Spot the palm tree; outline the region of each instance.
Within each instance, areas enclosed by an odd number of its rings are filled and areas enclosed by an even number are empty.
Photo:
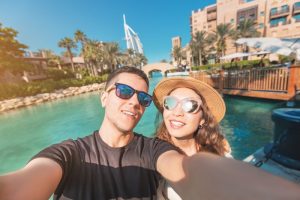
[[[177,61],[178,64],[181,65],[182,54],[182,50],[180,46],[176,46],[173,48],[172,55],[175,61]]]
[[[135,53],[133,49],[130,48],[126,50],[127,57],[128,59],[128,63],[133,66],[135,65],[134,61]]]
[[[147,59],[144,55],[140,53],[136,53],[135,55],[134,62],[135,60],[135,65],[138,66],[139,66],[140,70],[146,63],[147,65],[148,60]]]
[[[224,56],[226,51],[226,44],[227,38],[231,37],[232,35],[232,28],[230,23],[223,24],[223,23],[218,25],[216,30],[215,33],[217,42],[216,44],[217,48],[217,52],[219,56]]]
[[[70,38],[66,37],[62,39],[61,39],[58,44],[58,46],[62,48],[66,48],[70,59],[71,61],[72,71],[75,72],[73,60],[73,56],[72,51],[73,48],[77,48],[77,47],[76,43]]]
[[[82,31],[78,30],[74,33],[74,38],[75,42],[79,42],[81,43],[81,47],[82,47],[81,53],[83,53],[83,52],[85,48],[84,48],[87,41],[88,40],[87,37]]]
[[[108,65],[111,70],[114,71],[116,67],[118,58],[119,48],[119,47],[118,43],[112,42],[110,43],[108,43],[104,44],[104,59]]]
[[[237,27],[236,31],[234,31],[233,38],[236,40],[240,38],[246,38],[255,37],[259,37],[261,33],[257,31],[256,26],[254,20],[253,20],[245,19],[247,20],[240,21]],[[248,48],[247,46],[243,46],[243,52],[248,52]]]
[[[87,37],[82,31],[78,30],[76,30],[76,32],[74,34],[74,38],[75,42],[80,42],[81,46],[81,54],[80,52],[81,56],[85,57],[83,56],[84,54],[85,48],[87,41],[88,43],[88,39]],[[84,65],[87,70],[90,71],[88,66],[87,65],[85,61],[84,64]]]
[[[196,44],[193,39],[192,39],[189,44],[189,48],[191,52],[192,58],[192,65],[195,66],[197,64],[199,64],[195,62],[196,59],[196,61],[198,60],[199,62],[198,56],[199,56]]]
[[[90,75],[95,76],[97,75],[97,66],[100,66],[101,70],[101,74],[103,71],[103,50],[102,46],[103,46],[101,42],[94,40],[87,40],[84,46],[83,53],[82,52],[85,62],[86,62],[86,66],[88,70]]]
[[[206,33],[207,32],[203,31],[198,32],[200,31],[196,32],[196,33],[193,38],[193,42],[194,42],[193,44],[196,49],[194,49],[198,52],[199,64],[201,67],[202,65],[202,56],[204,52],[205,47],[207,42],[206,41]]]

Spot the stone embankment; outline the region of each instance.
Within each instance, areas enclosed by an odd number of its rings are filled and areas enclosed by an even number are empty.
[[[0,113],[6,111],[23,107],[33,105],[35,105],[43,102],[50,101],[58,99],[76,95],[80,94],[99,90],[99,91],[103,89],[105,85],[104,82],[100,84],[96,83],[90,85],[79,87],[70,87],[66,89],[57,90],[52,93],[47,93],[39,94],[34,96],[26,97],[22,97],[1,101],[0,102]]]

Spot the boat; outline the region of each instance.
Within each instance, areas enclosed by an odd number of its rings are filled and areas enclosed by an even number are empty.
[[[167,73],[166,77],[167,75],[167,77],[178,76],[189,76],[189,72],[188,71],[185,71],[181,72],[175,72]]]
[[[244,161],[249,163],[266,171],[277,176],[281,177],[296,183],[300,185],[300,108],[281,108],[273,110],[272,115],[272,119],[275,124],[274,129],[274,136],[272,142],[257,150],[256,152],[244,159]]]

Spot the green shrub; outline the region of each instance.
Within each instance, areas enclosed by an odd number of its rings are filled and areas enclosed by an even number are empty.
[[[27,83],[19,84],[3,84],[5,83],[0,84],[0,100],[2,100],[14,98],[19,97],[32,96],[36,95],[40,93],[49,93],[59,89],[64,89],[70,87],[77,87],[85,85],[87,85],[95,83],[100,83],[107,80],[108,74],[104,74],[104,75],[97,77],[85,77],[82,79],[66,79],[56,80],[52,79],[41,81]]]
[[[48,77],[49,78],[55,80],[68,79],[75,78],[75,74],[70,70],[69,69],[65,69],[61,70],[53,68],[49,68],[45,69],[45,72]]]
[[[255,68],[265,66],[269,66],[269,61],[268,59],[265,59],[261,60],[244,60],[235,62],[223,63],[210,64],[201,66],[198,66],[192,67],[192,70],[196,70],[194,71],[201,70],[205,70],[222,69],[244,69]]]

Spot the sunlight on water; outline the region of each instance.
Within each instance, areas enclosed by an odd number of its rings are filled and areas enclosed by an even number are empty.
[[[10,171],[18,169],[25,165],[32,156],[45,147],[69,138],[75,138],[87,135],[98,129],[104,115],[104,111],[100,104],[98,93],[90,93],[42,104],[4,113],[0,115],[0,173],[4,173]],[[242,159],[272,139],[272,132],[273,124],[270,117],[273,108],[278,107],[279,103],[266,101],[261,101],[237,98],[232,98],[226,97],[227,112],[225,118],[221,124],[222,129],[232,146],[233,154],[237,159]],[[154,121],[156,117],[157,111],[153,103],[146,111],[142,119],[136,128],[135,131],[147,136],[152,136],[155,131],[155,126]],[[152,92],[154,87],[162,77],[151,78],[150,85],[150,91]]]

